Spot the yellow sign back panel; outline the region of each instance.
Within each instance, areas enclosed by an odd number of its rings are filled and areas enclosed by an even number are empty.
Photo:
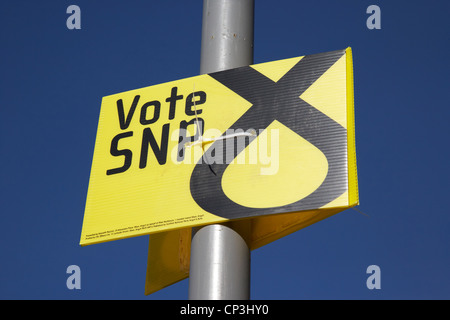
[[[327,210],[340,211],[357,204],[356,160],[354,152],[353,92],[351,50],[347,49],[272,62],[203,75],[103,97],[102,102],[80,243],[84,245],[123,238],[245,218],[271,218],[273,214]],[[270,237],[258,234],[259,245],[264,244]]]

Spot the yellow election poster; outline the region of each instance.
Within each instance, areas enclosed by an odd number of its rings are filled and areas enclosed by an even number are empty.
[[[253,248],[258,247],[296,229],[358,204],[353,107],[353,78],[351,48],[348,49],[299,57],[238,68],[189,78],[107,96],[102,100],[80,243],[86,245],[146,234],[158,233],[161,239],[171,239],[177,244],[183,241],[174,233],[164,233],[203,225],[252,218]]]

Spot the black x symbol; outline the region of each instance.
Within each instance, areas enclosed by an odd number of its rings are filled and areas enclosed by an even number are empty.
[[[222,186],[222,178],[228,164],[213,164],[214,175],[207,165],[203,165],[202,158],[196,165],[191,175],[190,186],[192,196],[199,206],[208,212],[228,219],[232,219],[278,213],[292,212],[319,208],[337,198],[347,190],[347,133],[346,129],[329,117],[303,100],[299,96],[304,92],[337,61],[343,56],[344,50],[305,56],[278,81],[274,82],[251,67],[244,67],[208,74],[213,78],[253,104],[249,110],[232,125],[229,129],[265,129],[276,119],[319,149],[325,156],[328,162],[328,172],[322,184],[313,192],[304,198],[288,205],[266,208],[258,208],[246,207],[234,202],[225,195]],[[257,136],[255,135],[243,146],[235,145],[234,155],[237,156]],[[302,179],[302,177],[292,177],[292,179]],[[219,147],[213,144],[210,148]]]

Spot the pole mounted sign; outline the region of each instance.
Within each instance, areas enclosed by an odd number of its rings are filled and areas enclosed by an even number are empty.
[[[352,65],[351,50],[347,49],[243,67],[157,85],[104,97],[102,103],[80,244],[84,245],[134,236],[237,219],[338,207],[344,209],[358,204],[354,138]]]
[[[354,127],[353,79],[351,48],[343,50],[317,54],[259,64],[202,75],[107,96],[102,101],[80,244],[86,245],[147,234],[185,230],[192,227],[241,219],[252,218],[252,236],[249,246],[254,249],[284,235],[358,204]]]

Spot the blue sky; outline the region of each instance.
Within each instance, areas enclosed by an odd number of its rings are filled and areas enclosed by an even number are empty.
[[[352,47],[354,62],[357,158],[361,209],[367,216],[350,209],[252,252],[251,299],[450,299],[450,249],[448,196],[449,190],[449,103],[448,96],[450,65],[448,61],[450,29],[448,22],[450,3],[446,1],[348,1],[256,0],[254,62],[258,63]],[[188,295],[188,280],[183,281],[149,296],[144,296],[148,235],[84,247],[78,246],[80,235],[101,100],[103,96],[197,75],[199,71],[202,1],[19,1],[3,3],[0,12],[0,189],[1,211],[0,254],[0,299],[186,299]],[[81,270],[81,290],[69,290],[66,286],[66,267],[77,264]],[[366,26],[367,6],[377,4],[381,10],[381,30],[369,30]],[[68,30],[66,9],[73,3],[81,8],[81,30]],[[381,289],[368,290],[366,268],[377,264],[381,271]]]

